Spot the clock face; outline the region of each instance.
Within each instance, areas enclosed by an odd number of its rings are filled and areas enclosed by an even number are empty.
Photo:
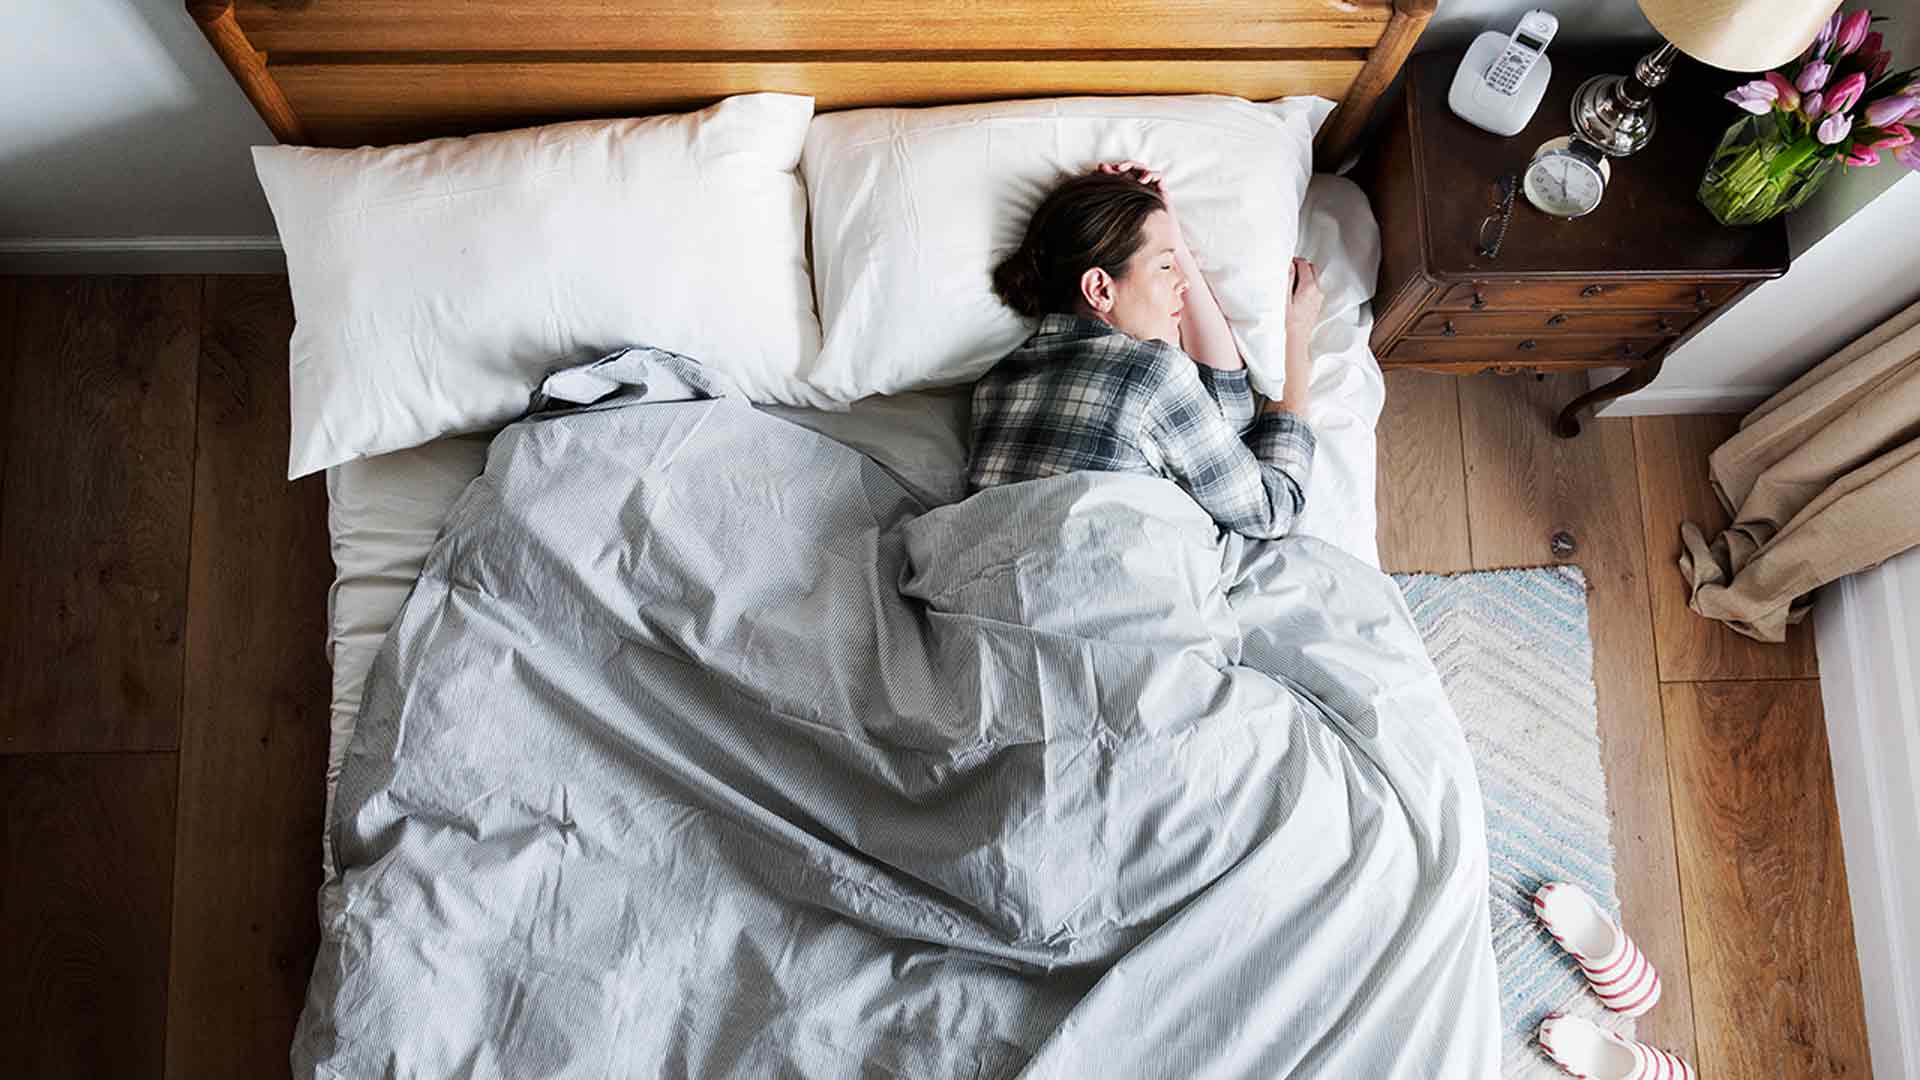
[[[1544,212],[1561,217],[1576,217],[1589,212],[1599,205],[1604,189],[1604,182],[1600,172],[1589,163],[1568,152],[1548,152],[1534,159],[1525,173],[1524,189],[1529,201]]]

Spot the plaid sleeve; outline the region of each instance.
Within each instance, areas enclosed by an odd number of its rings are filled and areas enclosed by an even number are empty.
[[[1260,412],[1243,442],[1202,384],[1191,363],[1171,364],[1161,389],[1150,402],[1144,432],[1159,448],[1167,474],[1188,491],[1221,527],[1255,538],[1274,538],[1287,534],[1305,504],[1305,489],[1315,447],[1314,435],[1304,420],[1290,413]]]
[[[1246,368],[1223,370],[1203,365],[1196,365],[1203,386],[1219,407],[1235,431],[1244,432],[1254,419],[1255,405]]]

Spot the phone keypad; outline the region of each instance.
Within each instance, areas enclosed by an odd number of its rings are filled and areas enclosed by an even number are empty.
[[[1525,65],[1516,58],[1504,57],[1497,61],[1488,76],[1488,82],[1493,89],[1504,94],[1511,94],[1516,92],[1520,83]]]

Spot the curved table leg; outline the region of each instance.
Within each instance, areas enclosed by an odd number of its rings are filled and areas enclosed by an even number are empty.
[[[1575,398],[1559,414],[1553,425],[1553,433],[1562,438],[1574,438],[1582,431],[1581,414],[1585,409],[1644,388],[1658,376],[1663,365],[1664,356],[1659,356],[1639,367],[1632,369],[1610,381]]]

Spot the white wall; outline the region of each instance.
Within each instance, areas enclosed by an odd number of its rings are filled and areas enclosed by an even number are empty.
[[[1560,27],[1549,53],[1569,45],[1634,42],[1657,36],[1640,11],[1636,0],[1442,0],[1416,50],[1463,47],[1481,31],[1491,29],[1510,32],[1523,12],[1539,7],[1555,15]]]
[[[1920,187],[1920,177],[1888,163],[1894,182],[1800,253],[1786,276],[1766,283],[1668,356],[1661,376],[1642,392],[1619,399],[1601,413],[1608,416],[1703,412],[1745,412],[1850,341],[1920,298]]]
[[[256,238],[273,234],[272,218],[253,175],[247,147],[273,141],[178,0],[11,0],[3,5],[5,30],[0,32],[0,195],[0,266],[24,250],[63,238],[144,238]]]
[[[1912,856],[1920,847],[1920,550],[1910,551],[1866,572],[1845,578],[1821,590],[1813,608],[1822,688],[1874,1073],[1883,1077],[1920,1077],[1920,864]]]

